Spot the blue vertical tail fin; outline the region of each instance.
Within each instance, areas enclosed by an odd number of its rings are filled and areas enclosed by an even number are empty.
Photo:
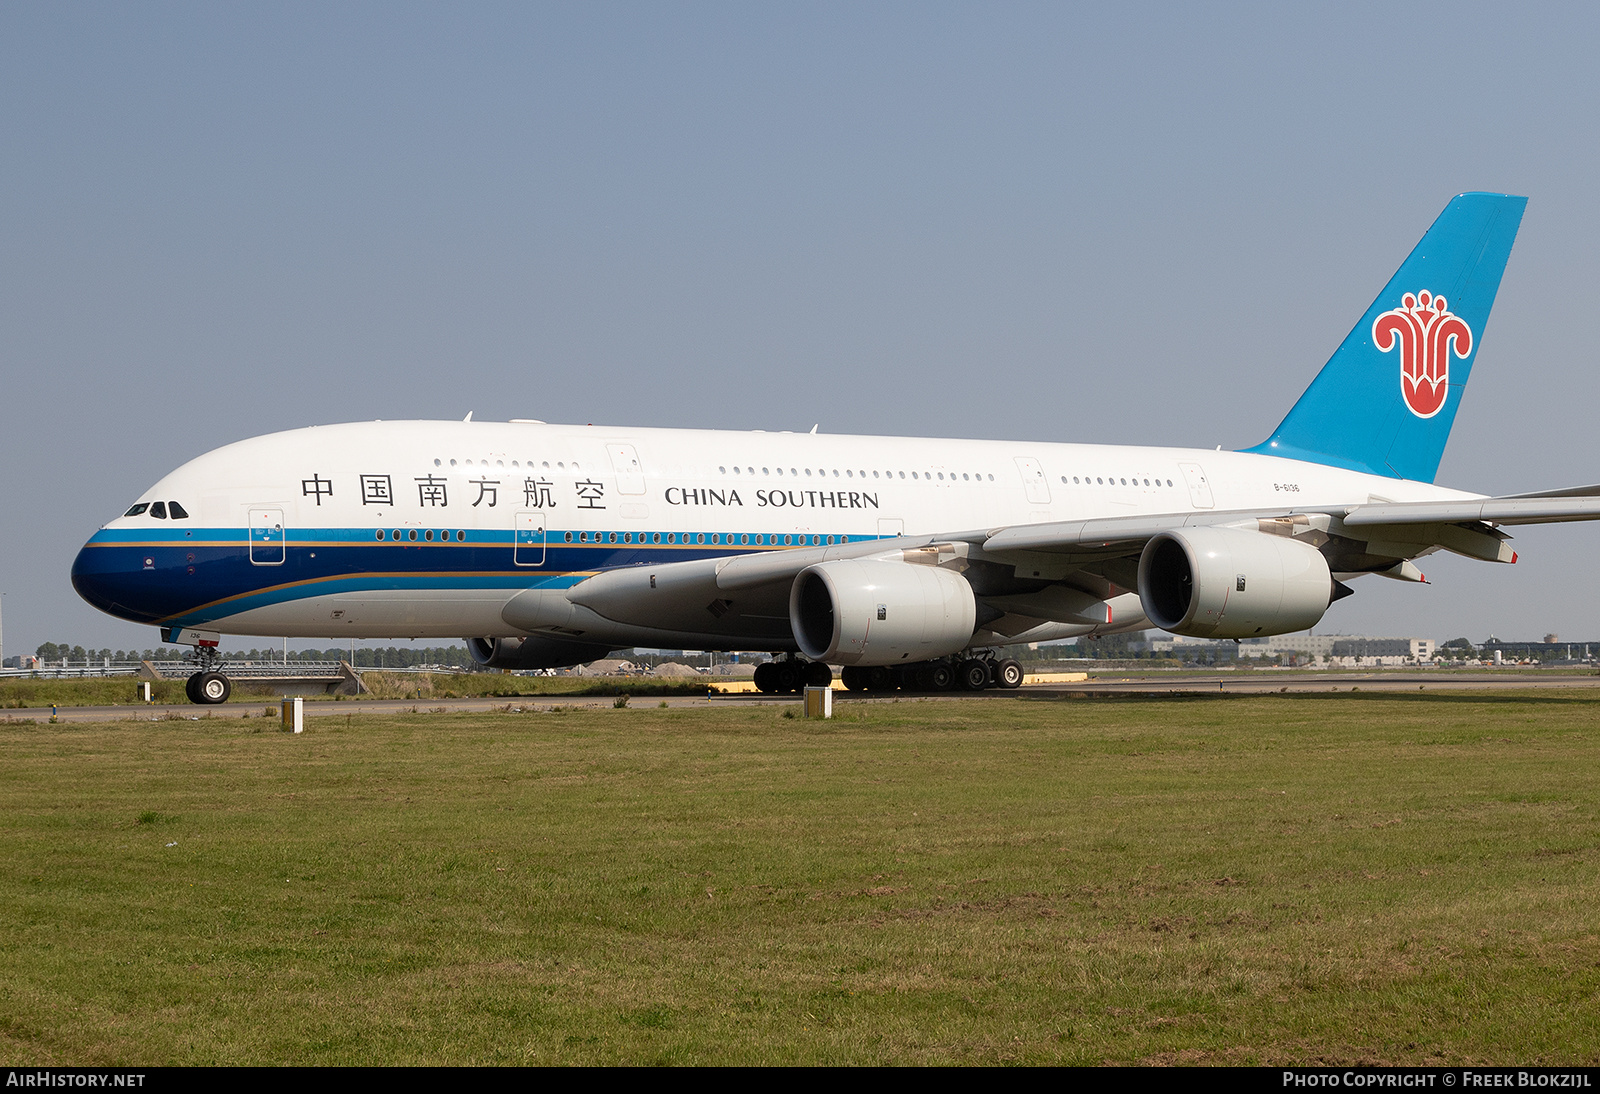
[[[1527,201],[1525,197],[1467,192],[1452,200],[1267,441],[1244,451],[1337,466],[1392,477],[1431,482],[1435,476]]]

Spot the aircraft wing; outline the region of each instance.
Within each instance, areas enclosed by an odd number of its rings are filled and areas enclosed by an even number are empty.
[[[1516,558],[1499,526],[1600,519],[1600,492],[1553,491],[1545,494],[1435,501],[1188,512],[1044,523],[769,551],[656,565],[638,565],[600,572],[566,591],[566,600],[619,622],[664,625],[681,610],[756,598],[775,616],[787,598],[786,588],[807,566],[844,559],[880,558],[940,565],[998,564],[1022,577],[1073,581],[1104,598],[1134,587],[1133,563],[1153,536],[1186,528],[1226,526],[1300,538],[1324,550],[1335,572],[1381,572],[1422,581],[1422,574],[1400,564],[1440,549],[1485,561],[1514,562]]]
[[[1153,535],[1186,527],[1247,524],[1252,521],[1321,525],[1319,530],[1376,545],[1372,553],[1411,558],[1431,548],[1442,548],[1480,559],[1511,562],[1516,556],[1501,545],[1507,537],[1494,526],[1600,520],[1600,487],[1581,487],[1529,495],[1420,502],[1388,502],[1326,507],[1293,507],[1104,518],[1014,526],[991,531],[980,544],[986,553],[1029,552],[1076,554],[1138,548]]]

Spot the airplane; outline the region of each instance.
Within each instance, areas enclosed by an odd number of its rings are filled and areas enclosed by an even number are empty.
[[[380,421],[298,429],[241,441],[203,455],[170,472],[88,540],[71,568],[78,594],[105,613],[160,627],[164,641],[192,647],[191,701],[225,702],[232,685],[218,669],[220,635],[347,638],[463,638],[481,665],[526,670],[583,664],[628,647],[770,652],[755,685],[775,694],[832,682],[834,664],[851,690],[1018,687],[1024,673],[1001,647],[1154,628],[1185,636],[1243,639],[1312,628],[1360,575],[1424,582],[1416,560],[1440,550],[1490,562],[1515,563],[1507,525],[1600,519],[1600,485],[1492,498],[1433,484],[1526,203],[1526,197],[1469,192],[1454,197],[1268,439],[1241,451],[1027,442],[553,425],[538,421]]]

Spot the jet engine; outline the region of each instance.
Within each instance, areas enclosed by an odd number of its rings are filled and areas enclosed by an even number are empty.
[[[538,636],[531,636],[526,638],[468,638],[466,644],[469,654],[479,664],[489,668],[527,670],[573,666],[606,657],[611,651],[609,647],[577,642],[558,641]]]
[[[1339,590],[1323,555],[1316,548],[1290,538],[1242,529],[1198,527],[1160,533],[1149,540],[1140,557],[1137,586],[1145,614],[1154,625],[1176,634],[1205,638],[1240,638],[1283,634],[1308,629],[1320,620]]]
[[[976,619],[976,603],[971,586],[961,574],[928,565],[873,559],[847,559],[820,563],[803,570],[793,582],[790,597],[790,620],[799,649],[812,660],[836,664],[872,666],[921,661],[963,650],[973,637]]]

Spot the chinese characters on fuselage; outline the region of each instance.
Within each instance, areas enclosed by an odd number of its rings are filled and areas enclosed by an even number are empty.
[[[356,478],[362,506],[396,507],[397,503],[392,476],[387,474],[359,474]],[[450,504],[450,481],[441,475],[414,476],[418,508],[448,508]],[[523,507],[550,510],[559,506],[554,496],[555,485],[550,479],[523,477],[519,488],[523,494]],[[587,479],[573,483],[578,509],[604,510],[605,484]],[[468,480],[468,485],[478,488],[469,507],[497,508],[502,479],[484,477]],[[314,497],[319,508],[323,499],[335,497],[334,480],[314,473],[312,477],[302,480],[302,496]]]

